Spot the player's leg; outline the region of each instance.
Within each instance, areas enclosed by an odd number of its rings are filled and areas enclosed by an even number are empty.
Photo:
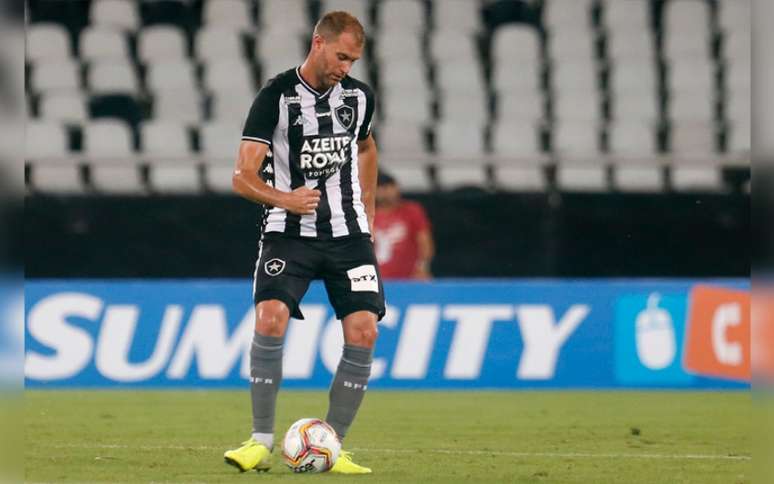
[[[238,448],[224,452],[224,461],[243,472],[252,469],[259,471],[267,471],[271,465],[271,453],[273,446],[274,423],[276,400],[282,376],[282,363],[283,341],[290,315],[290,310],[284,302],[276,299],[262,300],[256,306],[256,316],[255,329],[250,351],[250,383],[253,423],[251,437]]]
[[[336,431],[341,439],[345,437],[362,403],[370,375],[374,346],[378,335],[377,322],[385,313],[384,293],[378,271],[372,243],[365,237],[334,245],[336,250],[331,250],[331,265],[325,277],[326,289],[337,316],[342,322],[345,341],[341,359],[331,386],[329,396],[329,409],[326,419]],[[335,473],[356,474],[371,473],[370,469],[354,463],[349,452],[343,451],[331,471]]]
[[[268,239],[263,242],[256,268],[253,295],[256,308],[255,330],[250,351],[250,383],[253,423],[251,436],[240,448],[227,451],[224,455],[226,462],[244,471],[251,469],[266,470],[270,467],[270,459],[273,441],[276,400],[282,377],[282,360],[284,336],[290,317],[304,319],[298,305],[306,291],[313,276],[305,248],[297,240],[278,241]]]
[[[364,397],[371,369],[373,350],[378,335],[377,322],[377,315],[370,311],[360,310],[345,316],[342,322],[344,337],[344,345],[341,359],[330,389],[329,400],[329,408],[326,420],[336,431],[340,438],[344,439],[355,417]]]
[[[273,439],[276,401],[282,377],[282,362],[284,337],[290,316],[290,310],[284,302],[275,299],[260,301],[256,306],[256,317],[255,330],[250,352],[250,383],[253,421],[252,438],[271,450],[273,446]]]

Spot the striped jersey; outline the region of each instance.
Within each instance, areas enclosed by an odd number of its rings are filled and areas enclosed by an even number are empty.
[[[372,91],[366,84],[348,76],[325,92],[318,92],[301,77],[299,67],[282,73],[272,79],[261,89],[253,103],[244,126],[242,139],[269,144],[271,157],[267,155],[261,168],[261,176],[269,184],[280,191],[289,192],[304,185],[321,191],[321,200],[314,214],[296,215],[278,207],[266,207],[262,224],[263,233],[280,233],[291,236],[320,239],[328,239],[369,233],[369,229],[358,176],[358,142],[366,139],[370,134],[375,101]]]

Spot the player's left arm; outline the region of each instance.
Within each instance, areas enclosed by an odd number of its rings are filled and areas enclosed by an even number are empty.
[[[372,241],[374,237],[375,196],[376,191],[378,167],[378,156],[377,147],[373,137],[370,133],[367,138],[358,142],[358,160],[359,180],[361,188],[361,199],[365,207],[367,217]]]

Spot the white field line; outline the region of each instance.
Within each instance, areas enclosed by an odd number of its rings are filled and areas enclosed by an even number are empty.
[[[433,454],[479,456],[491,456],[521,458],[593,459],[642,459],[665,460],[715,460],[748,461],[752,458],[746,455],[692,454],[629,453],[601,453],[579,452],[527,452],[505,451],[441,449],[390,449],[368,448],[351,448],[352,452],[392,454]],[[44,445],[45,447],[56,448],[111,449],[139,450],[222,451],[228,447],[168,445],[146,445],[96,444],[62,444]]]

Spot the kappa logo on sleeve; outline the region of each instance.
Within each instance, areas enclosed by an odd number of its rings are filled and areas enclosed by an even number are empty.
[[[348,270],[347,274],[351,282],[351,292],[379,292],[378,279],[375,266],[373,265],[364,265]]]

